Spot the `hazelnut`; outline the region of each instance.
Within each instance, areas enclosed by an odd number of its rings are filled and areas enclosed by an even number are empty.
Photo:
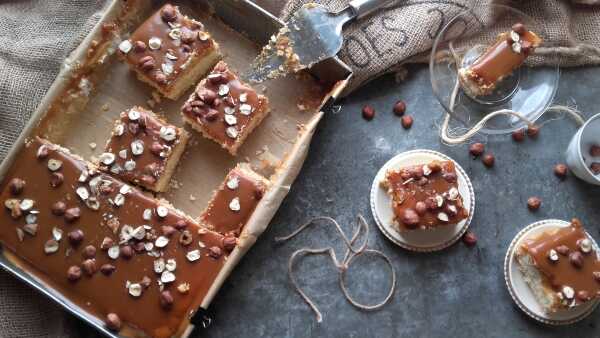
[[[108,237],[104,237],[104,238],[101,244],[100,248],[103,250],[107,250],[114,245],[114,242],[112,238]]]
[[[153,186],[156,181],[156,180],[153,176],[149,175],[142,175],[141,179],[140,180],[144,185]]]
[[[88,245],[83,249],[82,253],[83,257],[90,259],[95,257],[96,253],[96,248],[92,245]]]
[[[416,211],[415,210],[410,208],[405,208],[407,209],[404,209],[400,219],[403,224],[408,228],[412,229],[416,228],[419,224],[420,222],[420,218]]]
[[[589,152],[590,156],[595,157],[600,157],[600,145],[596,144],[595,144],[591,146]]]
[[[158,142],[153,142],[150,147],[150,149],[151,153],[157,156],[160,156],[160,153],[163,151],[164,147]]]
[[[222,239],[223,248],[227,251],[232,251],[235,247],[237,244],[237,240],[235,237],[231,236],[227,236]]]
[[[534,197],[530,197],[527,201],[527,205],[529,209],[529,210],[534,211],[538,210],[540,207],[542,202],[540,198],[535,196]]]
[[[408,115],[404,115],[401,119],[401,123],[404,129],[410,129],[412,126],[414,121],[413,120],[412,116]]]
[[[112,274],[116,269],[117,268],[113,265],[108,263],[103,265],[100,268],[100,272],[105,275],[107,276]]]
[[[561,245],[557,247],[556,248],[555,250],[560,254],[564,256],[567,256],[570,251],[570,249],[565,245]]]
[[[420,201],[416,203],[415,208],[416,213],[420,216],[422,216],[427,212],[428,208],[425,202],[421,201]]]
[[[166,4],[161,10],[161,18],[166,22],[171,22],[176,20],[177,16],[177,12],[174,6],[170,5],[171,4]]]
[[[140,40],[136,41],[135,40],[134,47],[134,51],[138,53],[142,53],[142,52],[146,51],[147,46],[146,45],[143,41],[138,41]]]
[[[560,163],[560,164],[555,165],[554,169],[554,173],[557,177],[561,179],[565,179],[567,176],[568,171],[568,167],[564,164]]]
[[[454,183],[457,181],[457,177],[456,173],[452,172],[446,172],[448,173],[444,173],[442,176],[446,181],[450,183]]]
[[[51,210],[52,214],[56,215],[57,216],[61,216],[65,214],[66,206],[66,204],[62,201],[57,201],[52,205]]]
[[[375,109],[368,105],[365,105],[362,110],[362,114],[363,118],[367,120],[371,120],[374,118],[375,114]]]
[[[215,259],[219,259],[222,255],[222,251],[220,247],[214,246],[213,246],[208,249],[208,255],[211,257]]]
[[[517,23],[512,26],[512,30],[521,35],[526,33],[526,29],[523,23]]]
[[[60,186],[63,182],[64,181],[64,177],[62,173],[58,172],[54,172],[51,174],[50,181],[50,185],[52,188],[56,188]]]
[[[495,162],[495,158],[493,154],[488,154],[490,153],[483,155],[482,161],[485,166],[489,168],[493,167]]]
[[[433,197],[429,197],[425,199],[424,203],[426,207],[427,210],[434,210],[438,208],[438,204],[435,198]]]
[[[465,245],[469,247],[471,247],[475,246],[477,242],[477,238],[475,234],[471,231],[466,231],[464,235],[462,236],[462,240]]]
[[[165,74],[163,72],[157,71],[154,76],[155,81],[159,84],[163,85],[167,83],[167,78]]]
[[[124,258],[125,259],[129,259],[133,257],[134,253],[134,252],[133,248],[129,245],[125,245],[121,247],[120,248],[120,256]]]
[[[421,166],[417,166],[409,169],[409,172],[412,178],[417,179],[419,179],[423,177],[424,175],[424,171],[422,167]]]
[[[106,317],[106,326],[109,330],[114,331],[119,331],[122,325],[121,321],[117,314],[113,313],[109,313]]]
[[[176,230],[173,226],[163,225],[165,226],[161,226],[161,230],[164,236],[169,237],[171,237],[176,231]]]
[[[174,226],[178,230],[182,230],[186,228],[187,226],[187,222],[185,220],[181,219],[178,219]]]
[[[171,291],[165,290],[160,293],[160,304],[163,309],[167,310],[171,309],[172,306],[174,301],[173,297],[170,292]]]
[[[180,38],[181,42],[185,43],[186,44],[191,44],[195,42],[197,34],[195,34],[191,31],[188,29],[183,30],[183,28],[181,34]]]
[[[540,130],[538,126],[532,125],[527,128],[527,136],[531,138],[537,138],[537,137],[539,133],[539,129]]]
[[[155,61],[153,57],[149,55],[147,55],[139,59],[138,64],[141,69],[145,71],[149,71],[155,68]]]
[[[583,260],[583,255],[578,251],[574,251],[569,254],[569,260],[574,267],[578,269],[581,269],[583,266],[584,261]]]
[[[213,122],[216,121],[219,115],[219,113],[217,110],[213,109],[209,109],[203,116],[205,120],[209,122]]]
[[[227,79],[224,74],[218,73],[213,73],[215,74],[211,74],[211,75],[208,79],[208,81],[212,84],[216,85],[221,84],[227,82]]]
[[[18,195],[22,192],[25,187],[25,181],[19,178],[14,178],[10,180],[9,184],[9,188],[12,195]]]
[[[477,157],[483,154],[485,150],[485,145],[482,143],[472,143],[469,148],[469,152],[472,156]]]
[[[145,243],[143,242],[137,242],[132,245],[132,246],[135,252],[140,253],[146,251],[145,247]]]
[[[80,279],[82,273],[80,267],[74,265],[74,266],[69,267],[67,273],[67,279],[72,282],[74,282]]]
[[[595,162],[591,164],[590,169],[593,173],[595,175],[596,175],[600,174],[600,162]]]
[[[406,105],[404,101],[400,100],[396,102],[393,108],[393,111],[395,115],[400,116],[404,115],[404,114],[406,110]]]
[[[598,282],[600,283],[600,271],[594,271],[593,274],[594,279]]]
[[[68,233],[67,238],[68,236],[69,243],[73,246],[77,246],[82,242],[84,238],[84,234],[82,230],[78,229],[77,229]]]
[[[517,130],[512,133],[512,139],[516,142],[520,142],[524,141],[525,137],[525,129],[523,128]]]
[[[83,261],[82,266],[83,269],[85,273],[89,276],[91,276],[95,274],[97,270],[96,266],[96,262],[95,259],[87,259]]]
[[[46,159],[49,154],[49,147],[46,145],[41,145],[38,149],[37,154],[38,155],[36,155],[38,159]]]
[[[587,302],[587,301],[591,300],[591,297],[588,291],[582,290],[581,290],[577,292],[576,295],[579,300],[583,302]]]
[[[70,208],[66,210],[65,209],[64,216],[66,221],[71,223],[79,219],[81,215],[81,211],[79,207],[73,207],[75,208]]]
[[[431,171],[432,173],[436,173],[441,171],[441,164],[440,162],[436,160],[437,161],[433,161],[427,165]]]
[[[129,132],[134,135],[137,135],[140,129],[140,128],[139,124],[134,122],[130,122],[127,127],[128,127]]]
[[[217,93],[209,89],[205,88],[201,88],[196,94],[197,95],[199,99],[207,104],[211,105],[217,97]]]
[[[140,284],[143,288],[147,289],[151,284],[151,280],[148,276],[144,276],[141,281]]]

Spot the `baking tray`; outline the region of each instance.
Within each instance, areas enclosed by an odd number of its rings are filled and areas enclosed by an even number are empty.
[[[327,109],[345,88],[352,75],[351,70],[336,57],[316,65],[309,73],[268,82],[256,87],[271,99],[272,112],[249,138],[237,157],[231,157],[217,145],[195,133],[173,178],[170,191],[157,197],[166,198],[177,208],[194,217],[198,216],[229,169],[239,162],[248,162],[258,171],[270,179],[273,186],[267,193],[246,226],[238,248],[234,250],[191,322],[189,333],[194,325],[204,327],[210,322],[203,310],[207,308],[227,276],[268,225],[297,175],[307,154],[310,141],[318,123]],[[102,18],[77,49],[73,51],[65,61],[56,79],[18,139],[0,166],[0,181],[4,181],[4,177],[27,138],[38,135],[65,146],[88,160],[101,153],[111,129],[112,122],[120,112],[134,105],[143,105],[166,117],[173,124],[182,125],[179,110],[187,94],[177,101],[157,100],[151,88],[137,80],[123,63],[118,62],[114,52],[119,41],[165,1],[113,0],[108,6]],[[197,1],[169,1],[180,6],[185,14],[200,19],[223,48],[225,59],[234,69],[243,72],[264,43],[282,26],[282,22],[249,0],[201,0]],[[38,275],[26,268],[28,264],[0,246],[0,266],[109,337],[119,337],[104,327],[104,323],[63,297]]]

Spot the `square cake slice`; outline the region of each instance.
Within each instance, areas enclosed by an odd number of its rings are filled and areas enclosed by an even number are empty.
[[[548,313],[556,312],[561,309],[567,309],[575,307],[590,301],[600,296],[600,261],[596,250],[579,220],[574,219],[568,227],[558,227],[524,239],[518,248],[516,248],[514,256],[519,269],[540,306]]]
[[[270,181],[253,171],[248,164],[240,164],[229,172],[221,186],[215,192],[207,208],[200,216],[200,223],[204,226],[212,230],[225,235],[239,237],[240,234],[270,185]]]
[[[191,86],[207,73],[221,57],[218,45],[204,29],[203,24],[180,13],[178,7],[166,4],[135,30],[128,40],[122,41],[119,45],[120,54],[135,72],[140,80],[147,83],[156,89],[167,98],[175,100]]]
[[[380,186],[386,190],[392,201],[392,207],[394,214],[394,222],[400,232],[421,229],[429,229],[450,224],[456,224],[468,217],[468,212],[463,205],[463,200],[458,189],[457,176],[454,163],[450,161],[433,161],[429,164],[404,167],[397,170],[388,170]]]
[[[234,155],[247,137],[260,123],[269,112],[268,101],[267,97],[259,94],[252,88],[243,82],[231,71],[226,63],[221,60],[215,67],[209,75],[199,83],[195,91],[184,105],[182,111],[184,121],[188,123],[207,138],[213,140]]]
[[[168,189],[170,179],[189,139],[189,133],[183,129],[169,124],[155,115],[152,111],[137,106],[121,113],[120,119],[116,120],[111,136],[106,145],[105,152],[98,158],[99,166],[103,171],[109,172],[124,180],[156,192],[162,192]]]

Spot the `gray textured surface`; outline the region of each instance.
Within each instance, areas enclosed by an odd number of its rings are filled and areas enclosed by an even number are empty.
[[[516,233],[529,223],[546,218],[570,219],[575,216],[581,218],[596,239],[600,238],[600,189],[583,183],[572,176],[562,183],[552,173],[553,164],[564,161],[563,153],[576,128],[570,120],[553,121],[543,128],[538,139],[516,144],[507,136],[489,137],[486,147],[497,156],[496,167],[488,171],[480,161],[469,158],[466,146],[448,147],[440,144],[436,129],[441,118],[440,107],[432,96],[427,67],[411,67],[408,80],[398,85],[391,76],[384,77],[360,90],[344,101],[341,112],[327,115],[320,125],[313,141],[310,154],[300,175],[269,228],[243,260],[218,294],[211,309],[215,319],[209,331],[195,333],[194,337],[418,337],[460,336],[499,337],[598,337],[600,333],[596,312],[585,320],[572,326],[559,328],[543,326],[530,319],[515,306],[506,289],[502,269],[506,249]],[[411,253],[392,244],[376,228],[370,212],[368,196],[373,178],[379,168],[396,153],[417,148],[427,148],[441,151],[458,161],[469,174],[474,185],[477,202],[472,228],[479,238],[478,247],[470,249],[459,243],[438,253],[426,254]],[[336,270],[326,257],[309,257],[299,265],[301,285],[315,300],[324,314],[324,323],[317,324],[313,314],[293,290],[286,274],[287,260],[293,251],[303,246],[317,247],[335,243],[341,250],[341,241],[333,229],[318,226],[283,245],[274,244],[274,237],[288,234],[300,223],[312,216],[329,215],[339,220],[349,233],[356,213],[364,214],[371,224],[370,246],[382,250],[393,259],[398,279],[396,292],[391,302],[380,311],[368,313],[357,310],[345,301],[338,287]],[[595,113],[600,100],[594,89],[600,87],[600,68],[564,70],[556,103],[568,103],[573,98],[587,117]],[[382,262],[366,258],[357,261],[349,272],[350,288],[359,300],[368,301],[370,296],[383,296],[389,283],[386,267]],[[409,113],[415,117],[415,124],[409,132],[401,128],[399,119],[391,113],[392,104],[400,98],[406,101]],[[537,194],[544,200],[542,207],[536,214],[526,210],[526,199]],[[377,110],[376,118],[369,122],[362,119],[360,110],[367,102]],[[91,334],[91,329],[82,327],[82,334]]]

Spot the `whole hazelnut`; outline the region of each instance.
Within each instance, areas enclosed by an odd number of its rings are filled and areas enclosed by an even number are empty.
[[[163,85],[167,83],[167,77],[163,72],[159,71],[157,71],[154,76],[155,81],[159,84]]]
[[[83,261],[82,266],[84,272],[89,276],[91,276],[96,273],[97,270],[96,265],[96,260],[94,259],[87,259]]]
[[[374,117],[375,116],[375,112],[374,108],[368,105],[365,105],[362,109],[362,115],[364,119],[368,120],[372,120]]]
[[[186,228],[187,226],[187,222],[185,220],[181,219],[179,219],[175,224],[175,228],[178,230],[182,230]]]
[[[146,45],[143,41],[137,40],[139,41],[135,41],[134,46],[134,51],[138,53],[142,53],[142,52],[146,51]]]
[[[600,283],[600,271],[594,271],[593,274],[594,279],[598,282]]]
[[[72,282],[74,282],[80,279],[82,274],[81,268],[77,266],[74,265],[74,266],[69,267],[67,271],[67,279]]]
[[[410,129],[412,126],[414,121],[411,115],[403,115],[401,119],[401,123],[404,129]]]
[[[167,237],[171,237],[177,230],[172,226],[164,225],[165,226],[161,226],[161,231],[163,235]]]
[[[410,208],[407,208],[403,210],[400,221],[408,228],[412,229],[416,228],[419,224],[420,222],[420,218],[416,211],[415,210]]]
[[[88,245],[86,246],[85,246],[82,252],[83,257],[88,258],[94,258],[96,254],[96,248],[92,245]]]
[[[52,205],[51,210],[52,214],[56,215],[57,216],[61,216],[65,214],[66,206],[66,204],[62,201],[57,201]]]
[[[529,210],[534,211],[538,210],[540,207],[542,202],[540,198],[535,196],[528,198],[527,203]]]
[[[436,160],[433,161],[427,165],[431,171],[432,173],[436,173],[440,171],[441,171],[442,167],[440,162]]]
[[[555,165],[554,169],[554,173],[557,177],[561,179],[565,179],[567,176],[568,171],[568,167],[564,164],[560,163],[560,164]]]
[[[232,251],[235,247],[237,244],[237,240],[235,237],[231,236],[227,236],[222,239],[223,248],[227,251]]]
[[[219,259],[222,255],[222,251],[220,247],[216,246],[213,246],[209,248],[208,252],[209,256],[215,259]]]
[[[64,176],[62,173],[58,172],[54,172],[51,174],[50,181],[50,185],[52,188],[56,188],[58,187],[62,184],[64,180]]]
[[[177,17],[177,13],[175,7],[169,4],[166,4],[161,10],[161,18],[166,22],[170,22],[174,21]]]
[[[576,293],[577,298],[581,301],[584,302],[590,301],[591,297],[588,291],[584,290],[581,290]]]
[[[119,331],[122,325],[121,321],[118,315],[114,313],[108,313],[106,317],[106,326],[109,330],[114,331]]]
[[[517,130],[512,133],[512,139],[516,142],[520,142],[524,141],[525,137],[525,129],[523,128]]]
[[[82,230],[78,229],[77,229],[68,233],[67,238],[68,236],[69,243],[73,246],[77,246],[82,242],[84,238],[84,234]]]
[[[79,207],[76,207],[65,210],[64,216],[66,221],[71,223],[79,219],[81,215],[81,211]]]
[[[403,116],[406,110],[406,105],[404,101],[400,100],[396,102],[393,108],[393,112],[398,116]]]
[[[416,213],[420,216],[422,216],[427,212],[428,208],[425,202],[421,201],[420,201],[416,203],[415,208]]]
[[[578,251],[574,251],[569,254],[569,260],[574,267],[578,269],[580,269],[583,267],[584,259],[582,254]]]
[[[540,130],[538,126],[532,125],[527,128],[527,136],[531,138],[537,138],[538,135]]]
[[[493,167],[495,163],[495,158],[493,154],[488,154],[490,153],[483,155],[482,161],[485,166],[489,168]]]
[[[109,264],[108,263],[103,265],[100,268],[101,273],[107,276],[112,274],[116,269],[115,265]]]
[[[14,178],[10,180],[9,184],[9,188],[12,195],[19,195],[24,190],[25,186],[25,181],[19,178]]]
[[[600,157],[600,145],[596,144],[595,144],[591,146],[589,152],[590,156],[595,157]]]
[[[149,55],[147,55],[139,59],[138,64],[141,69],[145,71],[149,71],[155,68],[155,61],[153,57]]]
[[[160,156],[160,153],[163,151],[164,147],[158,142],[153,142],[150,147],[150,151],[153,152],[151,153],[157,156]]]
[[[174,301],[173,297],[170,292],[171,291],[165,290],[160,293],[160,304],[163,309],[167,310],[171,309],[172,306]]]
[[[477,242],[477,238],[475,234],[471,231],[466,231],[464,235],[462,236],[462,240],[465,245],[469,247],[471,247],[475,246]]]
[[[595,162],[591,164],[590,169],[593,173],[595,175],[596,175],[600,174],[600,162]]]
[[[452,183],[453,183],[457,181],[457,174],[453,172],[446,172],[448,173],[444,173],[442,176],[447,182]]]
[[[570,249],[565,245],[561,245],[557,247],[556,248],[555,250],[560,254],[564,256],[567,256],[570,251]]]
[[[469,148],[469,152],[472,156],[477,157],[483,154],[485,150],[485,145],[482,143],[472,143]]]
[[[125,245],[120,247],[120,256],[124,258],[125,259],[129,259],[133,257],[134,253],[134,252],[133,248],[129,245]]]

